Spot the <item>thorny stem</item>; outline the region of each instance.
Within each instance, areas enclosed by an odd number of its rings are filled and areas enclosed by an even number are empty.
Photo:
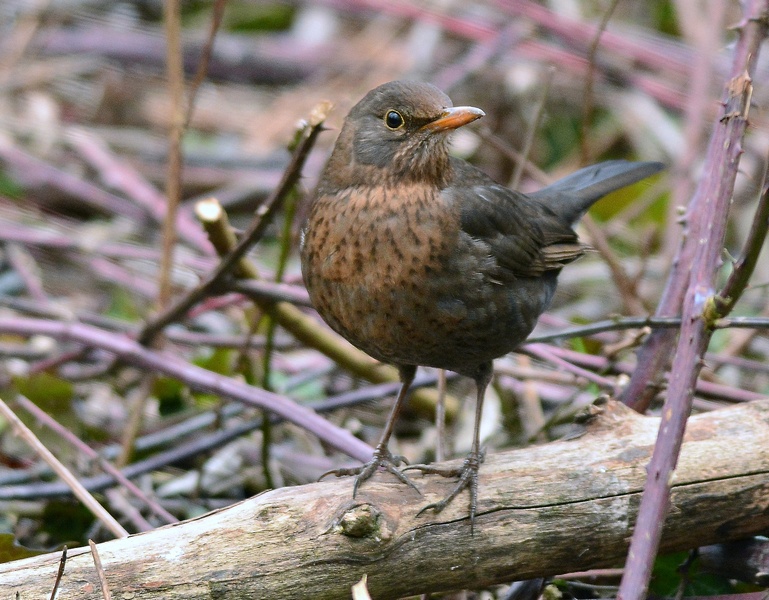
[[[722,290],[715,298],[715,309],[717,318],[723,318],[729,314],[749,283],[765,241],[769,224],[769,182],[767,176],[769,172],[765,172],[761,194],[753,221],[745,244],[745,248],[740,257],[734,265],[733,270]]]
[[[750,0],[744,6],[745,17],[739,29],[740,39],[736,48],[732,76],[726,86],[723,110],[711,137],[702,177],[690,206],[695,248],[689,274],[683,308],[683,323],[672,367],[667,399],[663,408],[658,436],[647,472],[647,478],[618,595],[620,600],[641,600],[645,597],[670,500],[671,479],[676,466],[693,398],[693,391],[712,332],[706,312],[712,303],[715,276],[720,263],[729,207],[741,151],[741,140],[746,128],[752,90],[751,75],[755,70],[759,46],[766,36],[769,19],[769,0]]]
[[[684,235],[655,314],[659,318],[679,315],[686,291],[692,287],[692,265],[696,264],[696,254],[701,247],[700,240],[712,240],[712,226],[720,219],[726,221],[726,214],[714,214],[712,206],[708,204],[714,195],[721,192],[717,187],[721,175],[723,184],[732,181],[727,187],[732,190],[741,148],[740,141],[747,125],[747,121],[731,119],[740,109],[729,106],[727,97],[725,107],[710,139],[708,153],[703,172],[711,176],[701,178],[688,207],[684,221]],[[621,401],[640,412],[644,412],[651,403],[656,394],[675,344],[675,331],[654,331],[638,352],[637,367],[621,397]],[[736,46],[731,71],[731,85],[755,71],[755,63],[763,34],[749,35],[743,33]],[[765,23],[759,18],[747,21],[747,26]]]

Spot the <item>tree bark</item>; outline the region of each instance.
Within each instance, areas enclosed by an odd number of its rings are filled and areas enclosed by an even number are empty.
[[[470,534],[466,492],[440,514],[416,514],[421,507],[442,497],[454,482],[436,476],[416,477],[423,497],[383,473],[364,484],[355,500],[351,499],[351,478],[269,491],[244,502],[188,521],[97,546],[109,587],[116,598],[148,599],[261,598],[280,600],[350,598],[350,587],[367,573],[369,591],[376,600],[444,590],[481,587],[521,579],[623,564],[659,422],[657,418],[643,417],[615,402],[592,406],[583,433],[571,439],[488,456],[480,472],[479,504],[474,536]],[[690,421],[672,487],[671,510],[665,525],[661,549],[670,551],[741,538],[769,529],[769,399],[695,416]],[[0,598],[48,599],[60,561],[57,553],[0,565]],[[70,550],[57,597],[87,600],[102,598],[89,549]]]

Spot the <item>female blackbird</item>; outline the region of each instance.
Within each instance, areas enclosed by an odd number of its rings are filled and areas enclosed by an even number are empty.
[[[423,509],[441,510],[464,489],[469,487],[471,527],[476,513],[478,470],[483,457],[479,441],[479,426],[484,393],[492,375],[492,360],[521,345],[551,301],[561,268],[586,251],[571,226],[602,196],[660,171],[662,163],[611,161],[588,167],[528,196],[500,185],[472,165],[449,155],[448,133],[485,115],[479,108],[453,107],[450,98],[428,83],[394,81],[371,90],[348,114],[317,188],[306,225],[302,232],[301,255],[303,276],[313,304],[324,320],[343,337],[376,359],[397,366],[403,383],[371,461],[358,468],[333,471],[336,475],[356,475],[353,492],[381,466],[415,489],[414,484],[397,468],[404,460],[388,451],[388,440],[418,365],[448,369],[476,380],[477,400],[472,449],[460,469],[441,469],[420,465],[409,468],[460,478],[450,496]]]

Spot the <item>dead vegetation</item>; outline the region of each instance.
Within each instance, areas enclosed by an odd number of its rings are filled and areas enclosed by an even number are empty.
[[[769,387],[766,286],[769,262],[759,260],[767,222],[767,69],[760,52],[767,22],[766,1],[608,3],[570,2],[397,3],[355,0],[314,3],[219,2],[183,8],[178,53],[173,53],[174,23],[161,2],[111,3],[10,0],[0,10],[0,396],[34,433],[22,439],[7,414],[0,423],[0,549],[6,560],[26,557],[25,547],[44,549],[144,531],[220,508],[268,489],[307,484],[332,467],[365,458],[386,416],[397,376],[332,335],[307,305],[296,258],[297,233],[311,190],[345,113],[368,89],[393,78],[424,78],[446,90],[456,103],[480,106],[488,116],[456,137],[454,150],[502,181],[529,191],[586,163],[611,158],[665,161],[667,174],[598,203],[582,233],[597,251],[564,271],[554,308],[542,318],[531,344],[496,362],[497,377],[486,405],[485,438],[489,454],[569,437],[574,416],[604,393],[640,410],[670,418],[669,433],[660,437],[642,505],[636,535],[655,540],[688,414],[766,398]],[[435,459],[436,373],[424,371],[394,448],[414,462]],[[470,440],[469,382],[448,375],[446,457],[464,455]],[[594,571],[556,582],[564,594],[616,594],[623,571]],[[624,573],[622,598],[641,597],[656,550],[655,543],[636,549]],[[48,448],[107,514],[97,520],[72,498],[74,488],[37,457],[36,444]],[[719,594],[756,591],[733,585],[724,569],[715,584],[694,561],[679,587],[701,593],[703,581]],[[513,598],[517,588],[470,574],[456,585],[499,598]],[[655,594],[675,594],[663,577],[682,557],[667,555],[657,560]],[[184,65],[184,96],[173,98],[166,63]],[[174,228],[163,228],[171,196],[180,199]],[[213,196],[213,217],[199,207]],[[708,553],[710,569],[724,567]],[[346,481],[324,484],[348,491]],[[463,536],[460,517],[450,525]],[[182,144],[175,162],[174,135]],[[756,486],[769,478],[759,469]]]

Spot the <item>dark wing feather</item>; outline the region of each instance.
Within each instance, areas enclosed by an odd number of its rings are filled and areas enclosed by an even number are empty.
[[[504,281],[521,277],[536,277],[549,270],[557,270],[583,254],[585,246],[580,244],[571,226],[543,204],[496,183],[480,171],[468,165],[454,163],[458,187],[450,187],[443,191],[452,202],[459,204],[461,231],[483,246],[496,264],[495,272],[489,274]]]

